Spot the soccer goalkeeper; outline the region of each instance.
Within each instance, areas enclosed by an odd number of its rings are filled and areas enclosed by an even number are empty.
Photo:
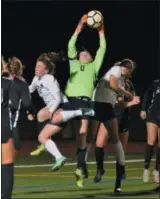
[[[106,43],[104,31],[104,25],[102,25],[98,30],[100,45],[98,50],[94,59],[91,55],[87,50],[81,51],[79,54],[76,49],[76,44],[78,37],[85,25],[87,18],[86,13],[81,19],[77,27],[69,42],[68,47],[68,55],[70,67],[70,77],[68,81],[66,86],[65,93],[68,97],[70,102],[72,103],[75,109],[78,107],[86,108],[86,101],[90,101],[92,96],[96,79],[98,75],[100,69],[102,65],[106,50]],[[84,174],[87,178],[87,169],[85,161],[86,147],[87,147],[86,138],[87,131],[88,125],[88,118],[84,116],[80,118],[81,125],[80,123],[79,133],[77,137],[79,142],[77,152],[77,168],[75,172],[78,187],[83,187]]]

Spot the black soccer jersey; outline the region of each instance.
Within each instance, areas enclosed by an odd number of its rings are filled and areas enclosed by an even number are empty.
[[[149,87],[144,96],[143,99],[142,107],[142,111],[148,111],[146,112],[151,113],[159,115],[160,113],[160,80],[154,80],[151,86],[152,87]]]

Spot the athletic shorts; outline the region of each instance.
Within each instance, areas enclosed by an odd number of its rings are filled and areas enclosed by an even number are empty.
[[[128,110],[125,110],[122,117],[118,120],[119,122],[119,133],[121,133],[125,132],[129,130],[129,114]]]
[[[147,115],[146,122],[148,122],[156,124],[158,126],[160,126],[160,113],[158,116],[156,113],[156,115],[152,113],[148,113]]]
[[[1,121],[1,143],[6,143],[12,136],[11,128],[10,124],[11,120],[10,122],[9,112],[10,111],[6,110],[1,112],[2,116]]]

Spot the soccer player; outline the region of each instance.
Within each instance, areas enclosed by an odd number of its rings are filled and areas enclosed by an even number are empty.
[[[23,96],[24,99],[22,99],[20,98],[17,111],[13,114],[12,115],[12,120],[13,126],[12,130],[14,142],[15,148],[15,155],[19,155],[18,154],[21,148],[20,135],[20,126],[19,128],[20,122],[20,116],[21,110],[28,115],[28,118],[30,115],[32,111],[32,113],[34,112],[33,107],[29,107],[30,109],[28,113],[28,114],[27,113],[27,111],[25,107],[23,107],[22,100],[24,101],[26,99],[28,102],[30,97],[29,98],[28,89],[25,87],[29,87],[27,83],[22,76],[24,67],[19,59],[15,57],[12,58],[8,60],[7,66],[9,74],[9,78],[14,82],[17,88],[18,91],[19,89],[19,96]],[[26,88],[24,90],[23,86],[24,87]]]
[[[85,26],[87,18],[86,14],[82,16],[82,17],[76,28],[74,33],[71,38],[68,44],[68,54],[70,69],[70,74],[65,91],[65,93],[71,103],[78,107],[84,107],[87,105],[86,101],[90,101],[92,97],[94,88],[95,82],[97,78],[100,68],[102,65],[106,50],[106,43],[104,31],[104,26],[102,25],[98,30],[100,45],[98,50],[94,59],[91,55],[87,50],[82,51],[78,53],[76,48],[76,44],[78,37],[82,30]],[[80,125],[79,132],[77,138],[78,143],[77,156],[77,168],[75,172],[76,177],[77,181],[77,185],[81,187],[83,183],[83,174],[87,172],[85,160],[86,148],[87,148],[86,137],[88,126],[88,118],[84,116],[80,118]]]
[[[137,97],[132,100],[133,101],[128,102],[128,99],[124,98],[124,97],[119,95],[118,97],[117,95],[117,102],[114,109],[115,111],[115,115],[118,120],[119,132],[120,141],[121,141],[123,146],[124,152],[126,151],[127,143],[128,143],[129,127],[129,119],[130,107],[139,104],[139,100],[137,100]],[[98,135],[97,142],[101,142],[101,146],[105,146],[109,138],[109,135],[107,130],[103,124],[100,124],[100,125],[97,132]],[[104,171],[102,161],[101,163],[101,167],[97,162],[97,173],[94,179],[94,182],[98,183],[101,179],[101,177],[104,173]],[[135,96],[134,88],[130,80],[126,78],[125,83],[125,90],[126,90],[130,92]],[[98,167],[102,168],[103,169],[98,169]],[[104,151],[103,149],[103,153],[104,155]],[[98,157],[97,158],[98,160]]]
[[[62,62],[66,61],[66,59],[63,52],[62,51],[57,53],[55,52],[53,52],[52,55],[52,60],[54,63],[58,64]],[[37,148],[30,153],[31,156],[35,156],[40,155],[43,151],[47,151],[45,150],[45,146],[42,144],[41,144],[37,146]],[[44,126],[45,126],[46,122],[38,122],[38,132],[40,133]],[[45,104],[42,98],[39,100],[41,100],[40,103],[41,105],[38,111],[37,109],[38,112],[42,107],[45,107]]]
[[[63,156],[58,149],[54,141],[53,142],[50,138],[52,135],[52,125],[55,124],[55,128],[60,129],[62,128],[58,126],[58,125],[71,119],[78,116],[87,115],[93,115],[94,113],[92,109],[75,109],[73,110],[68,101],[67,96],[63,95],[61,91],[58,83],[54,76],[53,76],[55,72],[55,68],[56,66],[54,62],[54,53],[50,52],[51,53],[44,53],[38,57],[36,64],[35,71],[35,76],[30,86],[29,85],[30,93],[32,93],[37,89],[39,95],[44,101],[46,105],[47,106],[43,108],[38,112],[37,117],[39,123],[44,122],[50,120],[51,124],[45,125],[48,126],[43,128],[46,130],[44,130],[40,133],[39,138],[40,143],[44,145],[46,150],[53,156],[55,157],[56,161],[56,162],[53,167],[53,170],[58,170],[66,161],[66,157]],[[60,111],[59,106],[64,103],[69,104],[68,107],[69,105],[70,110],[68,111]],[[45,129],[48,128],[48,130]]]
[[[153,152],[154,148],[158,133],[158,129],[160,126],[160,80],[154,80],[151,86],[149,87],[144,96],[141,111],[140,116],[144,121],[146,118],[147,132],[147,142],[145,154],[144,169],[143,178],[143,180],[146,184],[149,180],[150,174],[149,170],[150,166],[150,162],[153,155]],[[158,159],[160,148],[160,141],[158,144],[157,150],[156,161],[155,170],[153,171],[154,181],[157,183],[159,183],[159,176],[158,163],[159,165]]]
[[[2,149],[2,158],[1,162],[2,166],[2,198],[4,199],[8,198],[7,199],[11,198],[13,186],[14,177],[13,175],[14,157],[15,153],[14,146],[14,141],[12,133],[12,129],[13,125],[12,120],[12,116],[18,109],[20,98],[24,107],[28,110],[30,110],[31,104],[30,102],[28,86],[25,83],[20,80],[14,82],[9,78],[9,74],[10,68],[8,64],[3,62],[2,63],[2,67],[1,88],[1,98],[2,116],[3,114],[2,121],[2,126],[1,130],[2,136],[1,135]],[[23,95],[20,95],[20,94],[22,90]],[[12,59],[11,58],[10,63],[14,60]]]
[[[99,82],[96,88],[94,95],[94,100],[99,102],[111,104],[113,109],[115,109],[116,102],[117,100],[117,96],[119,95],[123,96],[132,102],[127,102],[131,104],[139,103],[139,97],[133,97],[132,93],[129,93],[131,92],[125,90],[125,78],[129,76],[132,72],[134,68],[134,62],[129,59],[125,59],[120,62],[121,63],[116,63],[103,77]],[[110,126],[104,126],[107,128],[108,132],[111,137],[116,150],[116,158],[117,162],[116,167],[116,175],[115,192],[120,192],[120,187],[121,181],[125,171],[124,168],[125,162],[124,157],[124,153],[122,145],[119,139],[118,128],[118,124],[116,118],[115,120],[114,127],[116,130],[112,132],[110,129]],[[100,181],[101,177],[104,173],[103,165],[104,153],[103,149],[105,144],[106,132],[104,128],[103,124],[101,124],[99,131],[97,135],[95,153],[97,165],[97,172],[96,176],[94,180],[96,182]]]

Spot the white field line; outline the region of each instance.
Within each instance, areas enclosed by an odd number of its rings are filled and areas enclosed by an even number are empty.
[[[45,167],[50,167],[54,165],[52,164],[40,164],[38,165],[16,165],[13,167],[18,168],[30,168]],[[126,163],[135,163],[144,162],[144,159],[134,159],[130,160],[126,160]],[[66,163],[65,166],[74,166],[78,163],[74,162],[72,163]],[[112,164],[117,162],[115,161],[106,161],[103,163],[108,164]],[[90,162],[87,162],[87,164],[92,165],[96,164],[96,162],[92,162],[94,161]],[[151,159],[154,160],[155,162],[155,159]]]

